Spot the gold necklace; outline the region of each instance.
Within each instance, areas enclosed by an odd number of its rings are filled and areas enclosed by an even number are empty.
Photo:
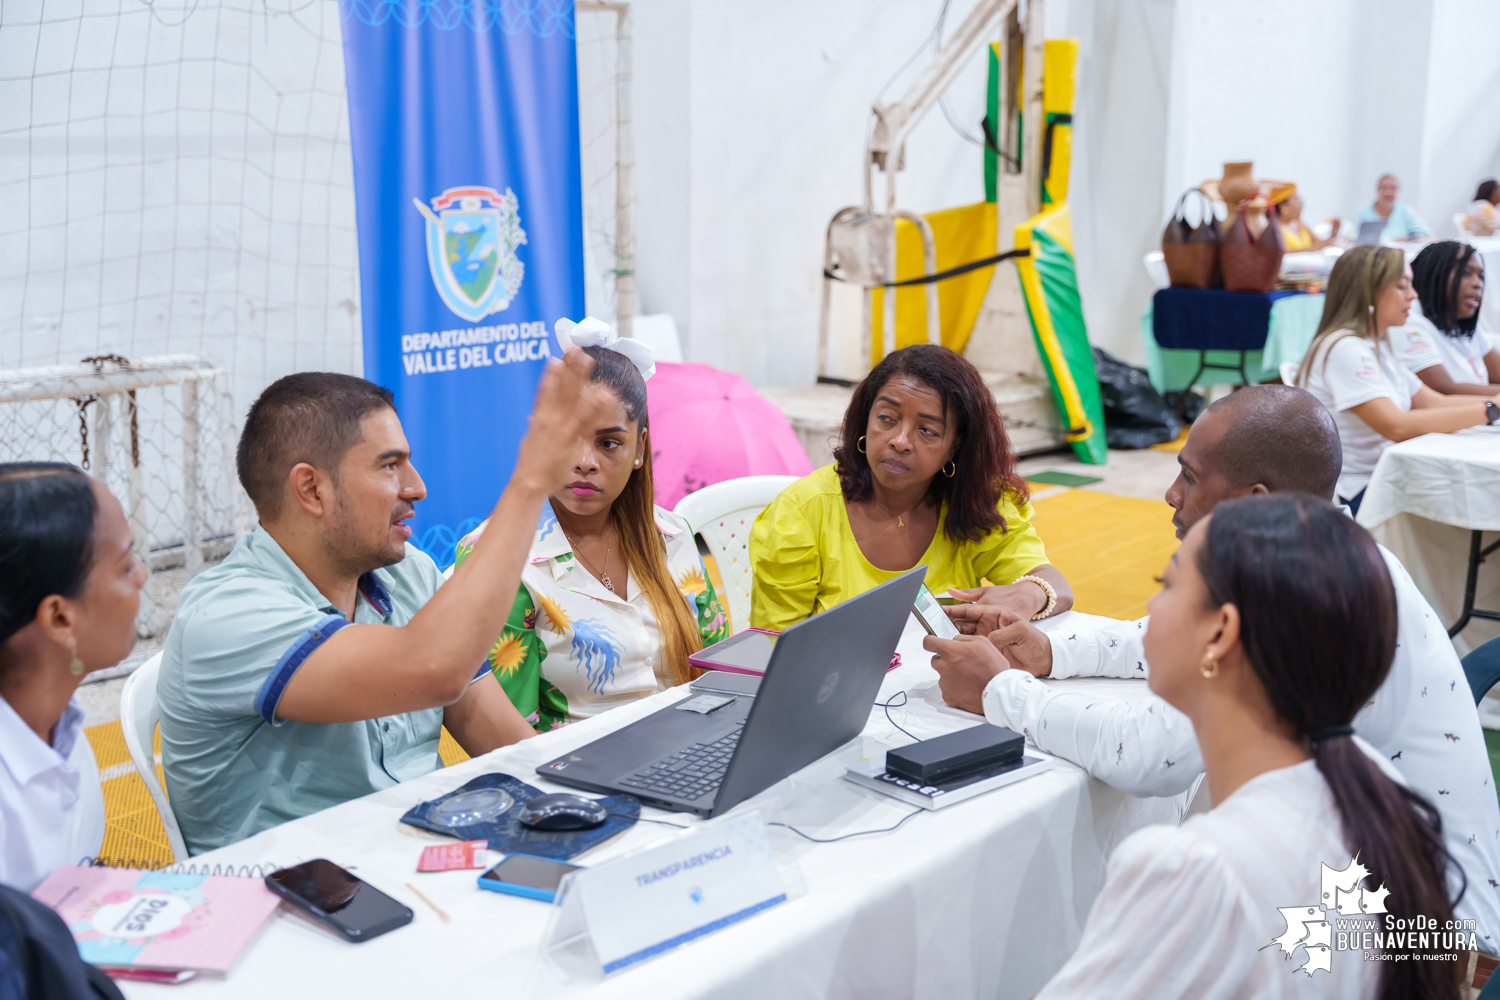
[[[576,541],[565,531],[565,536],[569,541],[574,553],[590,572],[596,576],[605,588],[612,593],[617,593],[607,572],[601,573],[596,570],[584,556]],[[606,532],[606,550],[604,558],[604,566],[607,571],[610,548],[610,542]]]
[[[871,500],[874,505],[889,516],[895,516],[899,527],[903,528],[907,527],[901,514],[894,514],[887,508],[872,497]]]

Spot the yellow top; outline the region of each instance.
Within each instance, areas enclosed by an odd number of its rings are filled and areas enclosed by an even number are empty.
[[[1311,249],[1313,242],[1313,235],[1310,229],[1304,225],[1300,225],[1295,229],[1283,223],[1282,229],[1285,251],[1290,252],[1304,251]]]
[[[757,518],[748,541],[752,573],[751,626],[780,631],[899,575],[873,566],[862,553],[853,534],[835,467],[829,464],[786,488]],[[994,530],[979,541],[955,543],[943,533],[946,503],[940,512],[937,532],[918,564],[927,564],[926,584],[939,597],[950,587],[978,587],[983,577],[995,584],[1009,584],[1047,561],[1044,546],[1032,526],[1033,509],[1028,501],[1017,505],[1008,493],[996,506],[1006,523],[1007,531]]]

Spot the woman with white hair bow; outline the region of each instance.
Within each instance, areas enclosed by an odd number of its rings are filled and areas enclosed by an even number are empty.
[[[517,709],[541,731],[604,711],[690,679],[689,654],[728,635],[727,620],[707,576],[690,529],[680,517],[654,504],[645,381],[655,373],[654,350],[643,342],[619,337],[609,325],[590,317],[577,324],[561,318],[555,328],[560,347],[578,346],[593,358],[592,390],[604,395],[608,416],[575,458],[574,479],[544,505],[509,621],[489,655],[490,665]],[[456,557],[461,563],[487,525],[483,524],[459,543]]]

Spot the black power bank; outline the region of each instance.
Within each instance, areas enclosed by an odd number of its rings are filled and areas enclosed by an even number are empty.
[[[986,723],[968,729],[887,751],[886,768],[888,773],[904,779],[929,785],[951,780],[973,772],[1020,759],[1024,750],[1024,738],[1013,731]]]

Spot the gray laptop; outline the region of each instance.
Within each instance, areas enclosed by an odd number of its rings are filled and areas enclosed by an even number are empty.
[[[766,672],[754,695],[688,693],[682,701],[536,768],[538,774],[553,782],[595,792],[633,795],[650,806],[707,817],[718,815],[857,737],[864,728],[927,569],[920,565],[871,590],[788,629],[777,638]],[[682,707],[705,696],[729,698],[727,703],[706,714]]]
[[[1377,219],[1361,223],[1356,239],[1356,245],[1377,245],[1381,242],[1381,238],[1386,225],[1385,221]]]

